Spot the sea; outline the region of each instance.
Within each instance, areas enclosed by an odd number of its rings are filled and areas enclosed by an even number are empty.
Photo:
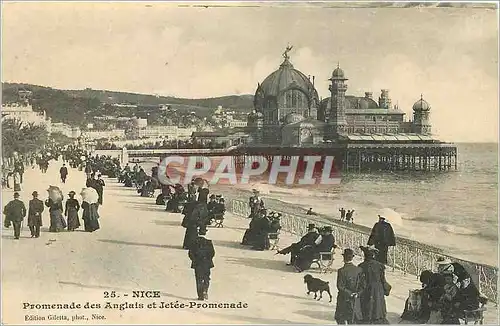
[[[264,198],[270,198],[306,209],[310,208],[333,219],[339,219],[339,208],[354,209],[354,223],[371,227],[378,219],[377,215],[391,211],[399,217],[390,218],[396,234],[414,240],[441,248],[447,253],[458,258],[494,266],[498,266],[498,144],[494,143],[458,143],[458,170],[449,172],[436,172],[353,174],[342,177],[339,185],[281,186],[262,184],[239,185],[236,187],[249,192],[253,188],[258,188]]]

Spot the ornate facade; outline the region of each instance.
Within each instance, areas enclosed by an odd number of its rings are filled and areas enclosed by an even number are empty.
[[[339,65],[333,72],[330,79],[330,96],[320,101],[314,85],[314,80],[293,67],[288,54],[292,47],[288,47],[283,55],[284,60],[277,70],[270,74],[263,82],[258,84],[254,99],[254,111],[248,115],[248,125],[252,131],[253,139],[255,143],[291,146],[310,145],[330,141],[334,142],[355,134],[393,135],[402,134],[411,134],[430,135],[431,127],[429,119],[430,105],[421,97],[413,106],[413,121],[405,121],[405,114],[397,105],[393,106],[387,89],[382,89],[378,102],[373,99],[373,93],[367,91],[364,97],[347,95],[348,85],[348,78]]]

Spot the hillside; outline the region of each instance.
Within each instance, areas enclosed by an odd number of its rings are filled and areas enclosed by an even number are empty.
[[[219,97],[200,99],[190,99],[113,91],[88,89],[82,90],[62,90],[36,85],[16,83],[2,83],[2,99],[3,103],[13,102],[17,100],[17,93],[18,89],[25,89],[33,92],[33,108],[37,111],[41,111],[45,110],[50,117],[56,122],[62,122],[79,125],[83,123],[91,117],[108,113],[104,108],[106,104],[119,103],[125,103],[145,105],[151,105],[168,104],[175,108],[198,112],[202,115],[206,115],[206,109],[213,109],[220,105],[224,108],[238,111],[249,112],[253,106],[253,95],[234,95]]]

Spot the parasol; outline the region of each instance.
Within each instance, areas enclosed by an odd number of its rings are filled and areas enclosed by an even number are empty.
[[[87,188],[83,188],[80,194],[82,196],[82,200],[90,204],[97,203],[98,201],[98,196],[99,198],[97,191],[93,188],[89,188],[91,187]]]
[[[401,215],[395,211],[389,208],[383,208],[379,213],[380,216],[385,217],[386,221],[393,225],[397,225],[400,226],[404,223],[403,222]]]
[[[61,202],[62,202],[63,199],[63,195],[61,190],[59,187],[50,185],[48,189],[47,190],[49,198],[56,203]]]

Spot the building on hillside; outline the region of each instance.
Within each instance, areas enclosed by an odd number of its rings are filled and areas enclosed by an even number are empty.
[[[106,139],[121,139],[125,138],[125,130],[121,129],[115,129],[113,130],[107,130],[101,131],[93,130],[89,130],[82,133],[83,137],[89,140]]]
[[[246,143],[250,136],[248,132],[243,129],[236,128],[224,131],[198,132],[193,132],[191,136],[191,140],[194,145],[201,147],[208,147],[227,148],[233,146],[241,145]]]
[[[31,104],[21,103],[12,103],[8,104],[2,104],[2,109],[1,111],[2,115],[2,119],[16,119],[24,123],[33,123],[37,125],[45,125],[49,129],[51,124],[50,119],[47,118],[45,111],[42,113],[33,111]]]
[[[176,126],[148,126],[143,129],[139,129],[137,133],[138,138],[155,138],[176,139],[188,139],[192,133],[197,128],[180,128]]]
[[[241,120],[237,120],[233,119],[228,121],[228,124],[230,128],[247,127],[248,123],[248,121]]]
[[[79,127],[73,127],[69,125],[62,123],[52,123],[50,130],[51,133],[60,133],[67,137],[72,138],[77,138],[81,136],[81,131]]]

